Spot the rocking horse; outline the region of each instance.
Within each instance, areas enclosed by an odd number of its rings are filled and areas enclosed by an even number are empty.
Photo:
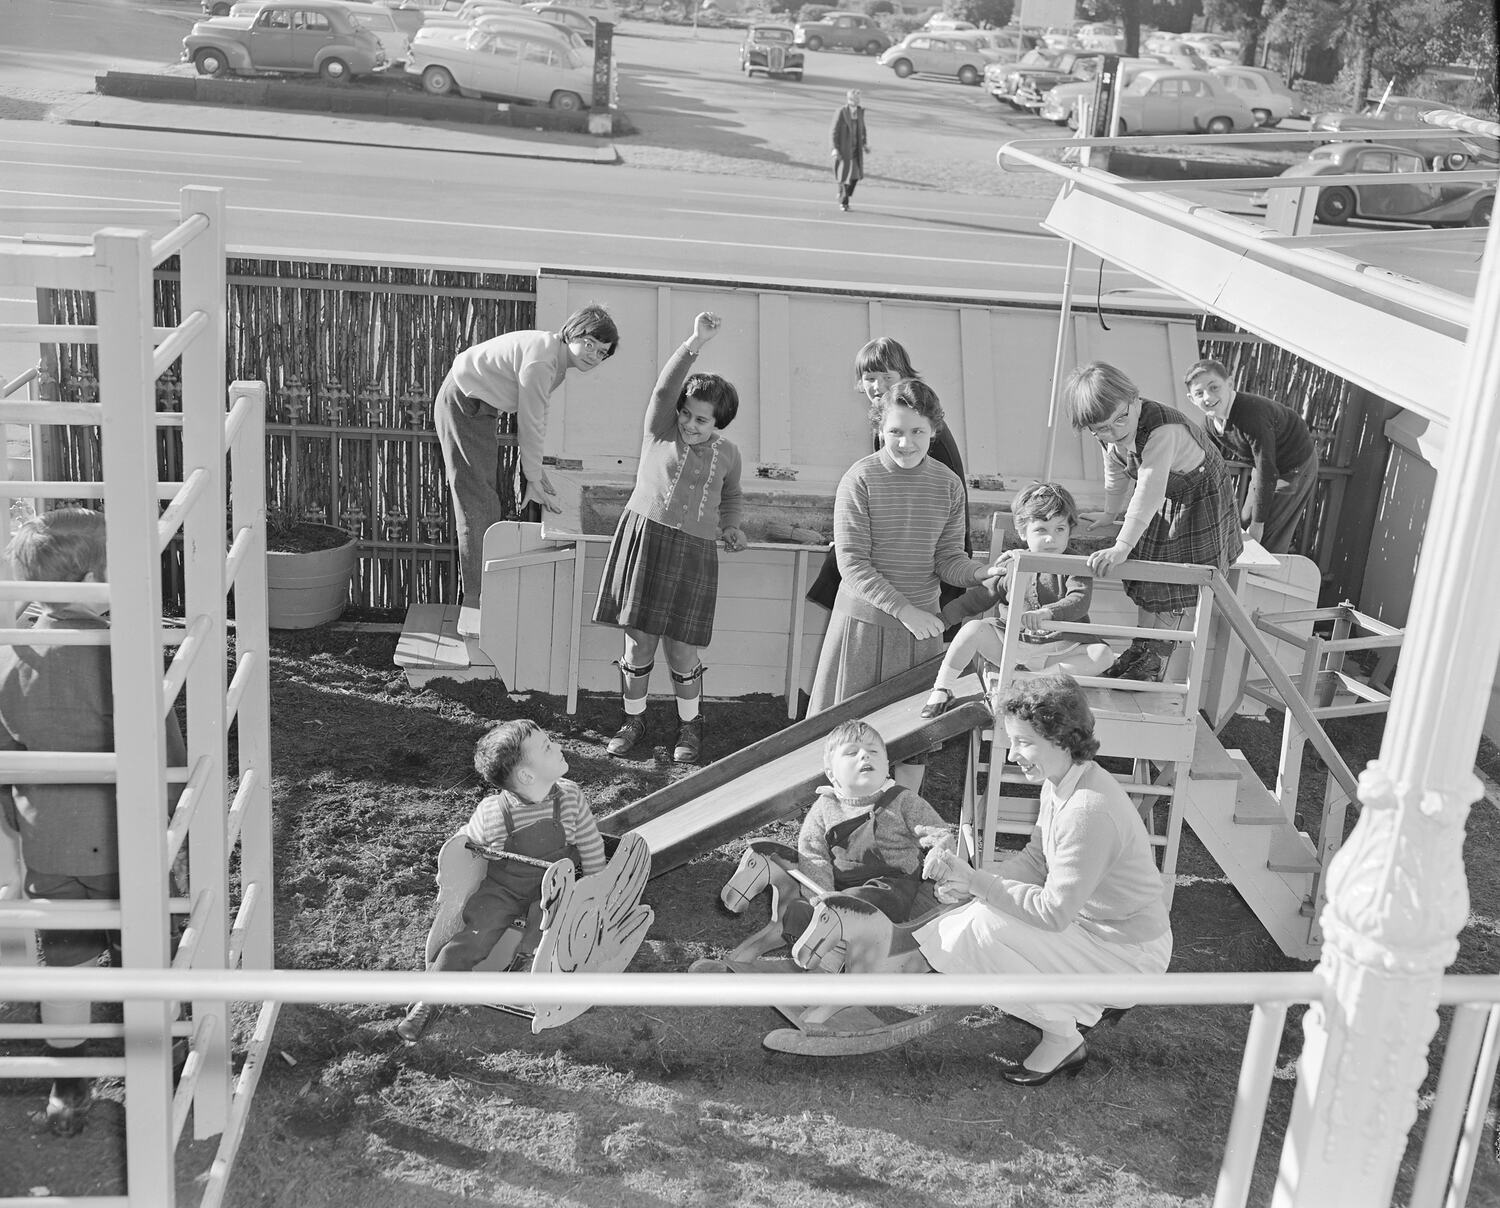
[[[543,876],[540,900],[529,912],[525,926],[509,928],[475,972],[529,971],[534,973],[623,972],[638,949],[655,916],[653,910],[639,901],[650,874],[650,848],[638,834],[623,835],[613,856],[602,871],[580,878],[569,858],[551,862]],[[426,946],[428,964],[462,925],[464,905],[486,874],[486,856],[459,833],[446,841],[438,856],[438,904]],[[495,1003],[494,1009],[530,1019],[533,1034],[569,1022],[588,1009],[586,1004],[533,1004],[527,1008]]]
[[[873,906],[848,894],[826,893],[795,869],[796,851],[771,841],[752,841],[721,894],[721,901],[732,913],[742,913],[758,894],[771,889],[771,921],[722,960],[702,959],[690,966],[690,972],[782,972],[800,969],[815,973],[927,972],[927,967],[912,936],[923,920],[899,925]],[[776,1051],[822,1056],[854,1055],[886,1050],[927,1034],[962,1014],[962,1008],[891,1009],[905,1017],[891,1022],[862,1006],[776,1006],[793,1026],[768,1032],[762,1044]],[[764,959],[764,955],[784,943],[782,925],[787,905],[800,897],[814,901],[812,919],[791,949],[791,961]]]

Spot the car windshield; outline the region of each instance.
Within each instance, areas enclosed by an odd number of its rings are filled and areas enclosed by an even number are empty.
[[[389,30],[395,28],[394,20],[388,13],[352,12],[351,16],[355,24],[361,28],[371,30]]]
[[[754,28],[751,32],[754,39],[767,42],[784,42],[789,43],[793,40],[791,31],[774,27],[772,28]]]

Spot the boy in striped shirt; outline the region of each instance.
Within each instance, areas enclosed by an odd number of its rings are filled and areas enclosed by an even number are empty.
[[[516,719],[493,726],[477,743],[474,760],[476,770],[493,791],[481,801],[462,831],[470,848],[488,858],[486,876],[466,902],[459,931],[445,939],[428,936],[428,971],[469,971],[485,959],[506,931],[515,925],[524,928],[529,908],[540,900],[542,879],[547,867],[558,859],[572,858],[585,876],[604,869],[604,843],[579,785],[562,777],[570,768],[552,736],[529,720]],[[407,1044],[415,1044],[441,1012],[440,1003],[414,1002],[396,1030]],[[525,968],[534,954],[518,951],[510,969]]]

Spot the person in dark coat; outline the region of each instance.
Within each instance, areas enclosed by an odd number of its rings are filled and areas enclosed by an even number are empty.
[[[849,89],[846,95],[846,104],[838,110],[831,128],[831,153],[833,157],[840,209],[846,212],[856,184],[864,176],[863,157],[868,148],[866,128],[859,89]]]

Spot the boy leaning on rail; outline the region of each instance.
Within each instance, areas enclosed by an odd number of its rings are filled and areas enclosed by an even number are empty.
[[[19,783],[0,783],[0,823],[19,832],[26,896],[43,900],[118,900],[119,893],[116,786],[108,783]],[[42,644],[0,646],[0,751],[107,752],[114,750],[113,693],[109,646]],[[32,581],[102,582],[107,576],[104,515],[86,508],[63,508],[22,522],[7,549],[15,578]],[[120,933],[45,929],[40,932],[41,958],[46,965],[75,966],[97,963],[106,950],[119,963]],[[45,1111],[46,1123],[59,1136],[79,1133],[93,1095],[90,1079],[59,1077],[52,1082]],[[107,606],[41,601],[33,630],[103,630],[109,626]],[[41,1022],[63,1028],[90,1023],[91,1002],[47,1001],[40,1004]],[[186,765],[186,746],[174,712],[164,719],[168,766]],[[63,1033],[45,1041],[46,1056],[82,1056],[87,1042]],[[168,786],[168,807],[174,804],[181,788]]]

